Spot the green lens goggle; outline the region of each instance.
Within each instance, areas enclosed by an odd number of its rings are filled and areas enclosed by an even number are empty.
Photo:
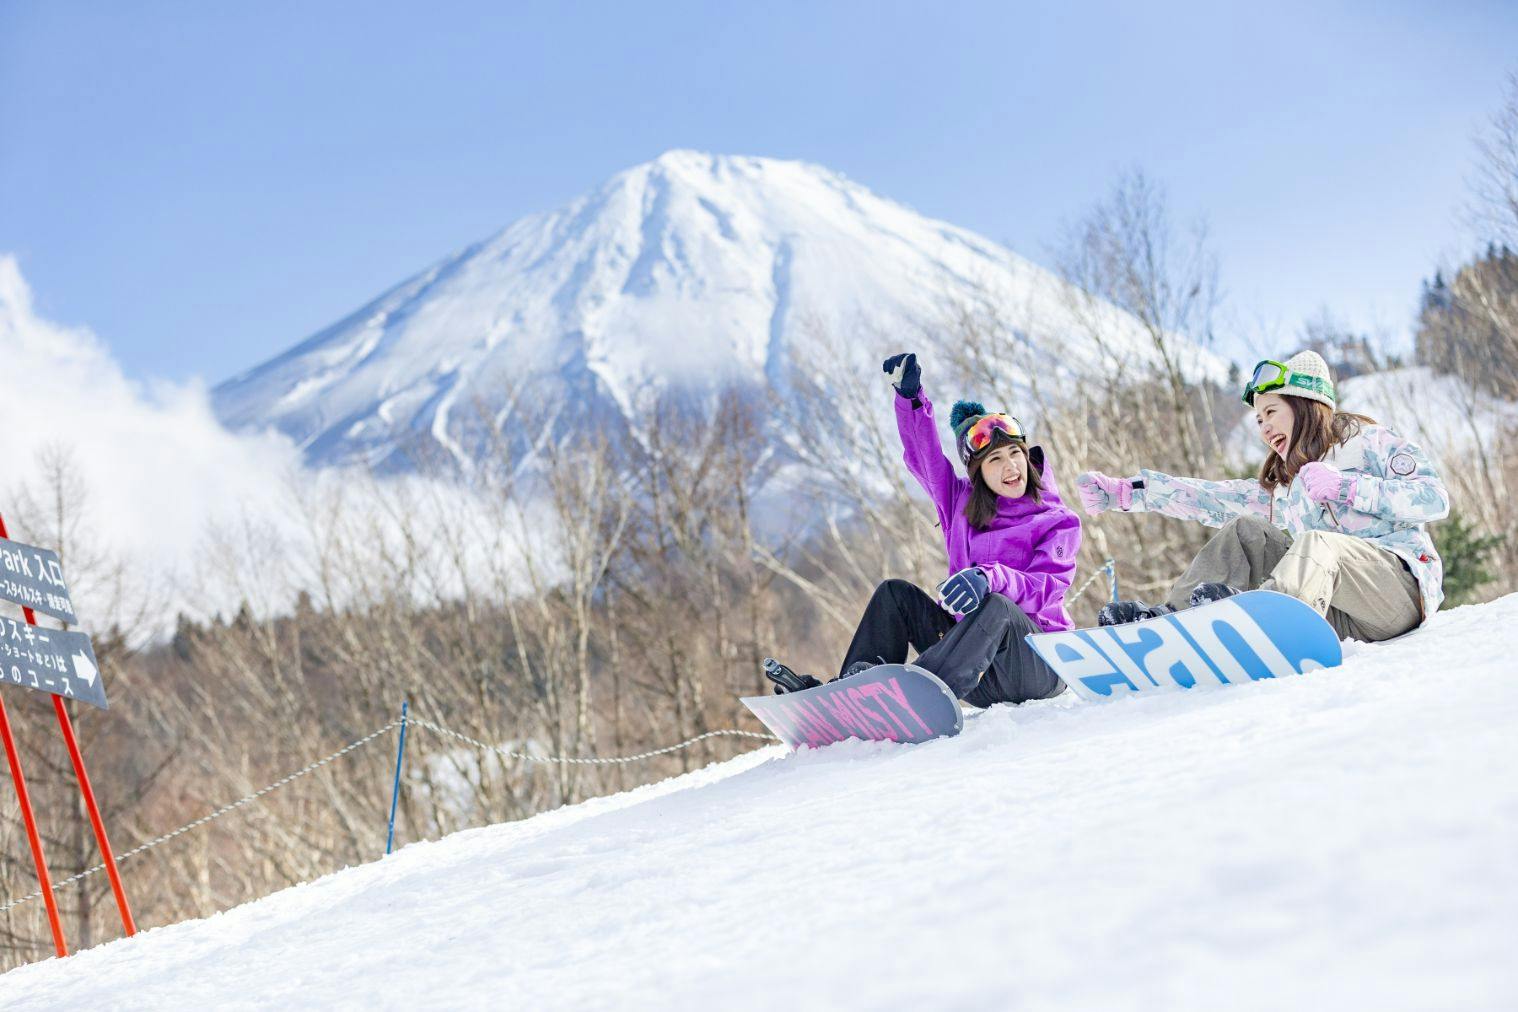
[[[1263,360],[1255,366],[1250,379],[1246,384],[1242,397],[1243,402],[1252,406],[1257,394],[1278,391],[1288,394],[1295,392],[1288,387],[1303,391],[1310,391],[1324,395],[1332,402],[1336,399],[1332,383],[1322,378],[1293,372],[1283,363],[1273,360]]]

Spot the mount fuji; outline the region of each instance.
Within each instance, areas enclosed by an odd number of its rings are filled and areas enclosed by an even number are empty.
[[[573,403],[591,419],[627,419],[644,387],[710,392],[736,384],[781,387],[798,354],[836,358],[840,346],[863,367],[885,345],[915,346],[947,320],[954,306],[996,301],[1007,321],[1053,360],[1098,354],[1069,308],[1071,290],[1051,272],[972,232],[922,216],[826,169],[805,163],[677,150],[625,171],[560,210],[528,216],[392,288],[353,314],[212,392],[222,423],[236,430],[275,428],[294,439],[312,466],[361,465],[388,472],[410,470],[421,453],[439,455],[467,471],[525,409]],[[1105,343],[1143,354],[1149,340],[1136,321],[1112,310]]]

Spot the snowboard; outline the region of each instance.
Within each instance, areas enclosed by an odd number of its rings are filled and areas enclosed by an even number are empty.
[[[1028,634],[1027,641],[1077,695],[1090,701],[1219,686],[1293,675],[1342,663],[1341,643],[1329,623],[1303,601],[1272,591],[1256,590],[1189,609],[1130,624],[1052,633]]]
[[[913,665],[883,664],[854,675],[799,692],[740,699],[775,735],[792,747],[820,747],[850,738],[913,743],[958,734],[964,723],[959,701],[942,681],[928,671]]]

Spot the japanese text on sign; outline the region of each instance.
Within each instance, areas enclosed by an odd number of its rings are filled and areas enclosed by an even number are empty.
[[[103,709],[107,707],[105,693],[89,637],[82,633],[47,629],[0,617],[0,684],[12,684],[79,700]]]
[[[25,606],[72,624],[77,624],[77,620],[58,556],[55,552],[0,538],[0,599]]]

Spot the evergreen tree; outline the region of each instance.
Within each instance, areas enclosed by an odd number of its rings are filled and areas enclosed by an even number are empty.
[[[1480,601],[1479,590],[1493,580],[1495,575],[1492,570],[1493,555],[1506,540],[1505,535],[1483,535],[1459,514],[1451,513],[1448,519],[1432,529],[1436,546],[1444,564],[1445,607],[1450,607]]]
[[[1414,339],[1416,361],[1439,372],[1457,375],[1475,387],[1507,399],[1518,399],[1518,261],[1507,248],[1492,244],[1480,256],[1461,266],[1448,281],[1437,271],[1431,283],[1424,281]]]

